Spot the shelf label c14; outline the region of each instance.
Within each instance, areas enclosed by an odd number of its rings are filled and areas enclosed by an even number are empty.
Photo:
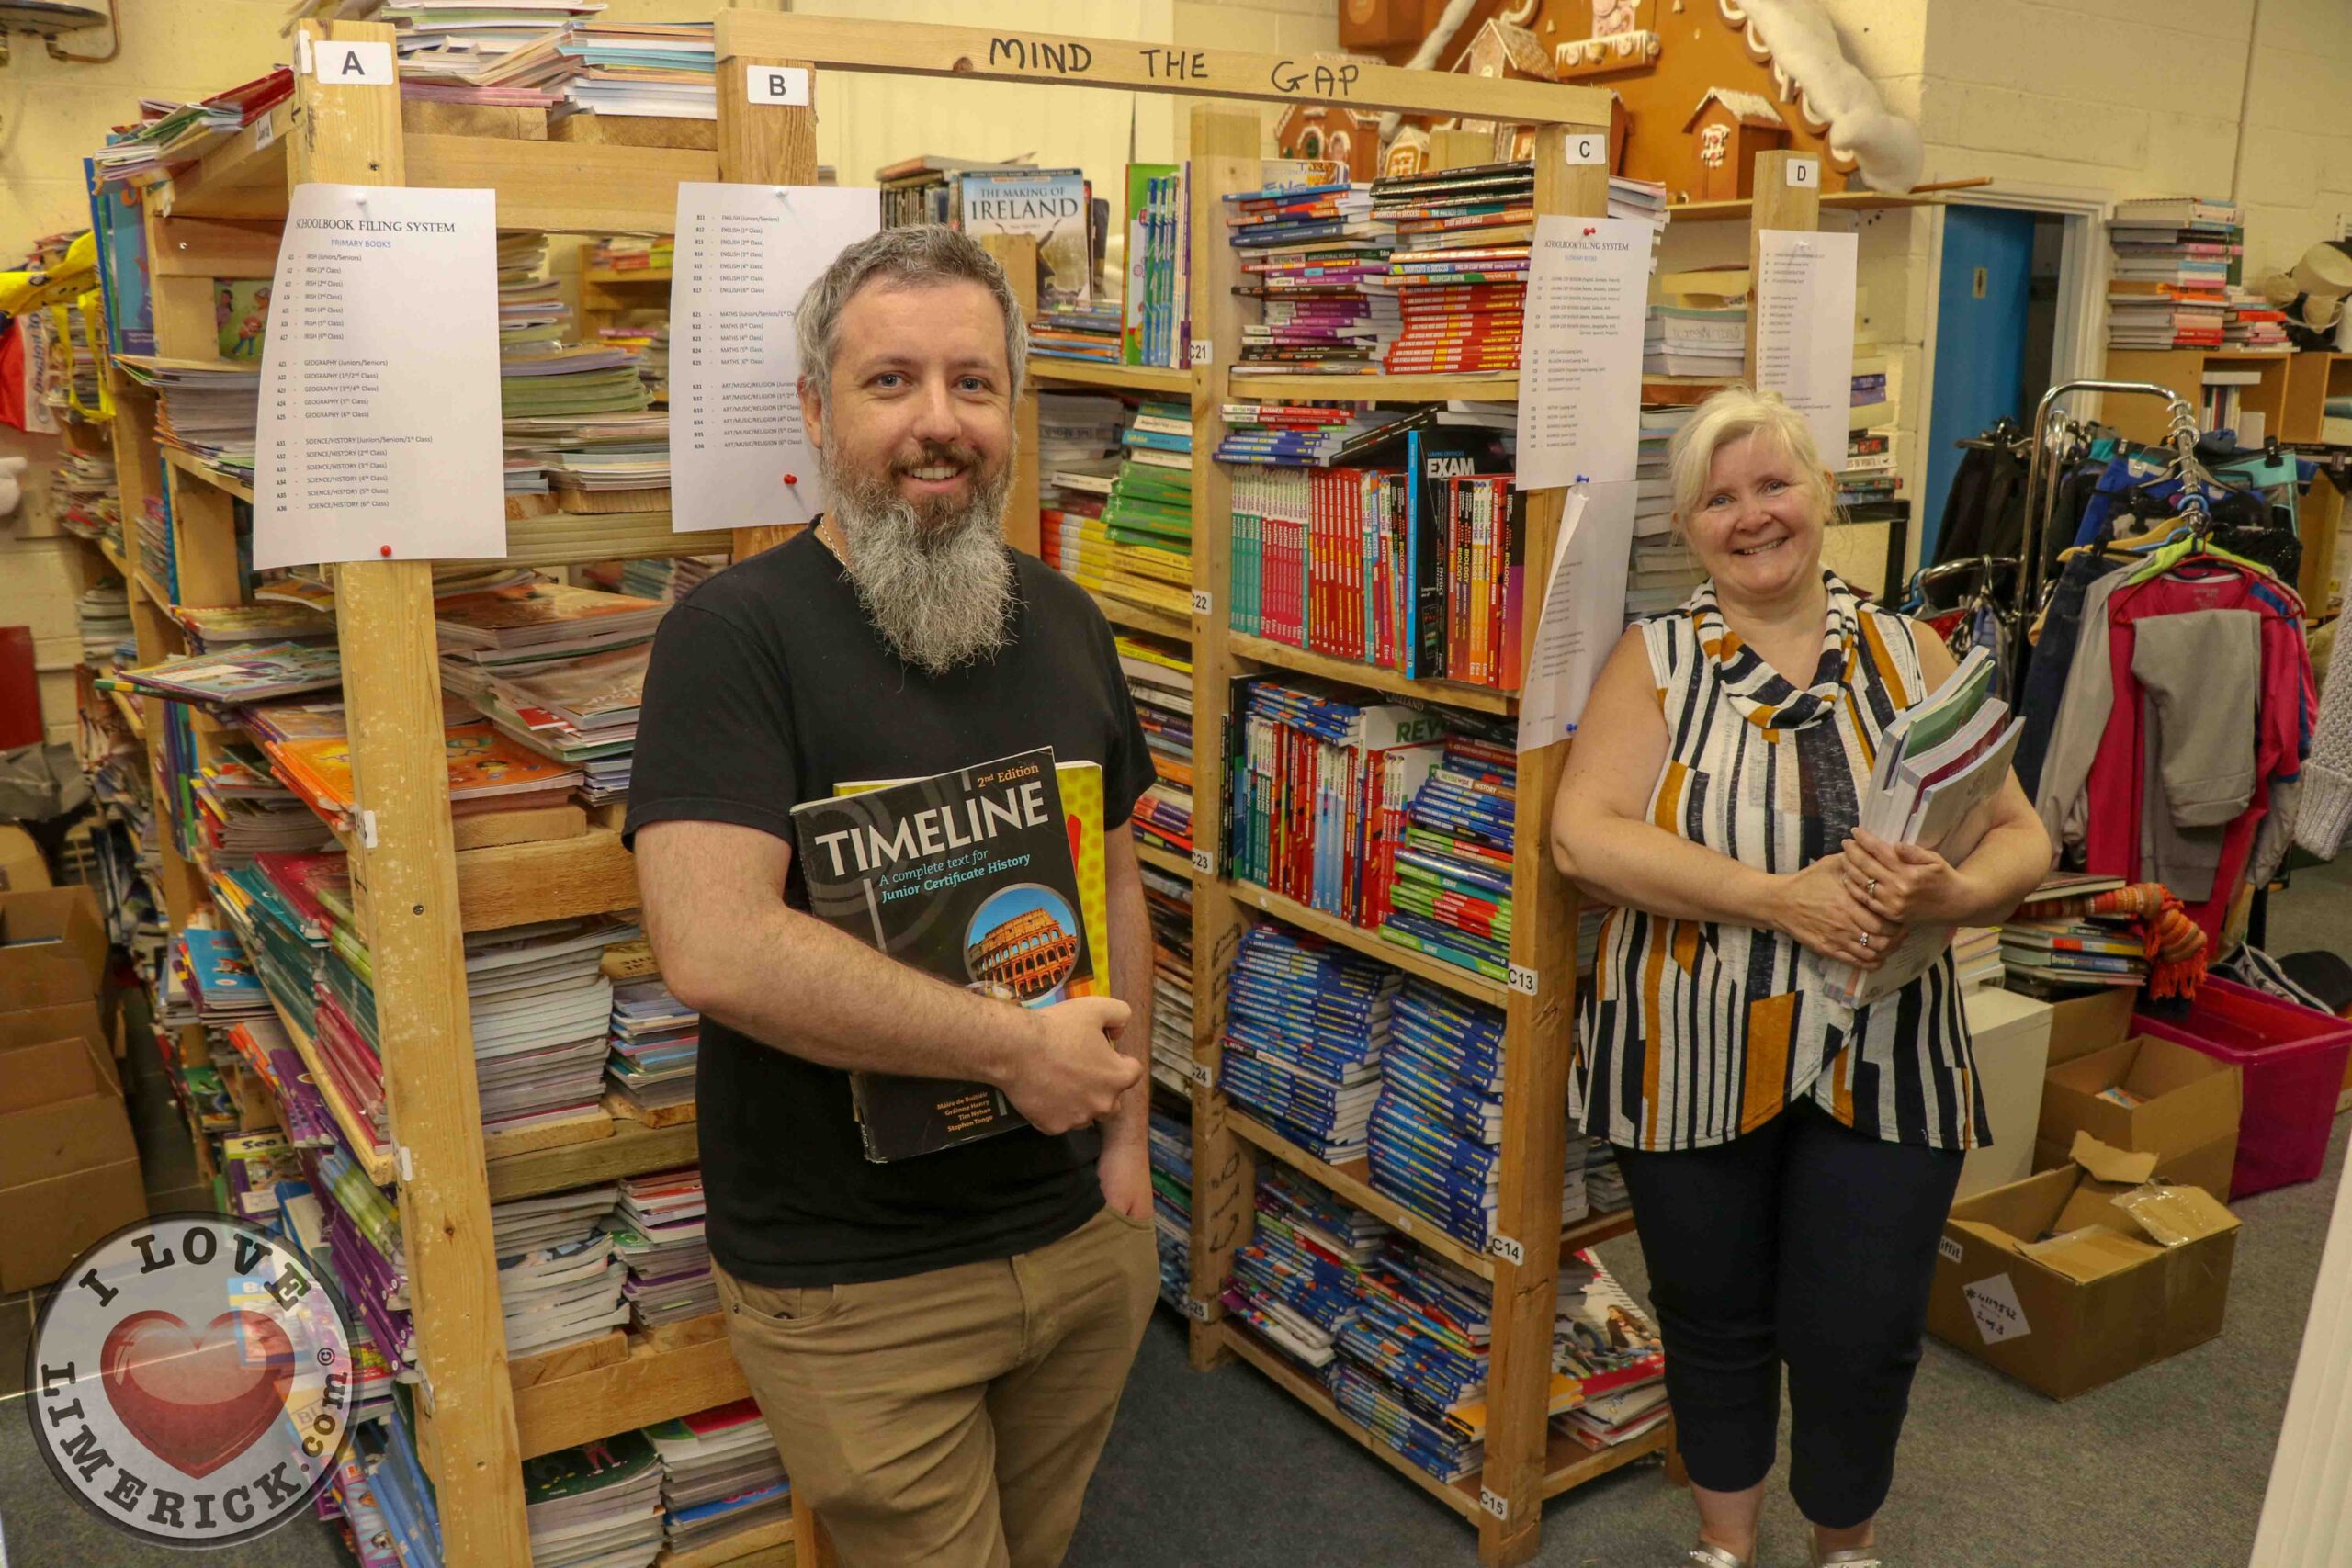
[[[1515,1265],[1524,1263],[1526,1255],[1522,1244],[1511,1236],[1498,1233],[1490,1235],[1486,1250],[1494,1257]]]

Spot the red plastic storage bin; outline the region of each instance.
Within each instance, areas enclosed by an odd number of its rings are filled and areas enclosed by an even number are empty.
[[[2233,1200],[2279,1186],[2312,1179],[2322,1171],[2352,1038],[2352,1022],[2282,1000],[2233,981],[2209,976],[2183,1017],[2160,1017],[2135,1012],[2132,1027],[2140,1032],[2180,1043],[2242,1068],[2243,1110],[2231,1191]]]

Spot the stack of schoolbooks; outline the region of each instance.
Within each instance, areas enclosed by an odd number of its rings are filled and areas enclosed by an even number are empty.
[[[668,605],[662,601],[544,582],[526,590],[469,595],[436,604],[436,627],[443,687],[480,709],[501,732],[543,758],[579,770],[592,804],[627,791],[646,660],[654,629]]]
[[[1581,1141],[1584,1152],[1583,1179],[1589,1214],[1597,1215],[1621,1211],[1631,1205],[1613,1145],[1602,1138],[1584,1136],[1571,1132],[1571,1144]]]
[[[1635,474],[1635,532],[1637,539],[1668,533],[1671,526],[1672,488],[1668,458],[1672,438],[1695,412],[1695,405],[1645,405],[1639,414],[1639,439]]]
[[[153,355],[117,355],[112,363],[134,382],[159,394],[155,433],[156,443],[188,455],[209,474],[245,485],[253,483],[261,368],[257,363],[164,358]]]
[[[293,70],[281,64],[265,75],[206,99],[187,104],[156,99],[141,100],[138,124],[108,132],[107,143],[89,155],[96,184],[152,184],[153,175],[191,164],[293,96]]]
[[[175,535],[163,496],[152,494],[145,499],[138,522],[136,564],[153,582],[164,588],[166,598],[177,598],[177,581],[175,570]]]
[[[1642,617],[1675,611],[1686,603],[1708,575],[1694,553],[1667,526],[1655,533],[1635,535],[1629,558],[1624,618],[1628,627]],[[1669,519],[1661,512],[1657,521],[1665,525]]]
[[[1491,1335],[1490,1290],[1486,1282],[1399,1237],[1391,1237],[1358,1277],[1362,1288],[1358,1314],[1340,1334],[1331,1391],[1336,1403],[1381,1443],[1448,1483],[1476,1472],[1484,1461],[1479,1430],[1456,1412],[1483,1399]]]
[[[1956,981],[1963,992],[2001,986],[2006,972],[2001,949],[2001,929],[1997,927],[1972,927],[1956,930],[1952,944]]]
[[[1397,242],[1394,223],[1374,215],[1371,186],[1340,181],[1306,186],[1275,185],[1224,197],[1227,234],[1247,281],[1237,291],[1264,301],[1262,323],[1243,328],[1234,373],[1369,373],[1378,369],[1402,321],[1387,282],[1390,255]]]
[[[1193,467],[1192,427],[1188,405],[1182,400],[1145,400],[1121,434],[1124,458],[1103,503],[1102,518],[1109,555],[1102,591],[1120,599],[1183,618],[1190,615]]]
[[[2227,316],[2224,346],[2233,353],[2288,353],[2292,351],[2286,332],[2286,313],[2270,300],[2235,282],[2226,286]]]
[[[344,16],[369,13],[394,25],[403,99],[546,108],[561,101],[560,95],[501,84],[510,57],[532,45],[553,42],[568,22],[592,17],[605,7],[595,0],[393,0],[390,5],[343,6]]]
[[[583,781],[582,771],[551,761],[499,733],[488,721],[477,720],[450,726],[444,731],[447,784],[453,816],[562,804]],[[255,734],[274,774],[338,831],[350,831],[357,808],[349,739],[339,733],[283,739]],[[340,705],[334,705],[333,722],[341,727]]]
[[[726,556],[700,556],[659,559],[631,560],[622,564],[621,571],[609,586],[626,595],[669,604],[677,602],[729,563]]]
[[[560,85],[569,108],[624,116],[716,119],[714,28],[710,23],[636,23],[587,21],[572,23],[554,46],[560,64],[543,85]]]
[[[1049,566],[1098,592],[1107,581],[1111,547],[1101,517],[1114,479],[1121,467],[1121,431],[1129,410],[1118,398],[1046,391],[1038,396],[1041,555]]]
[[[628,1314],[620,1295],[627,1272],[613,1255],[613,1240],[589,1221],[571,1237],[499,1258],[498,1279],[508,1356],[529,1356],[599,1337],[627,1322]]]
[[[2243,251],[2244,209],[2231,203],[2185,197],[2119,201],[2109,228],[2113,254],[2109,292],[2109,347],[2132,349],[2219,348],[2225,343],[2228,315],[2227,286],[2233,265]]]
[[[1555,1303],[1554,1370],[1573,1382],[1577,1404],[1554,1417],[1554,1427],[1595,1452],[1644,1435],[1667,1420],[1664,1349],[1656,1327],[1596,1256],[1584,1251],[1565,1258]]]
[[[638,937],[636,927],[594,917],[500,929],[468,938],[465,964],[481,1113],[486,1131],[525,1127],[594,1108],[601,1097],[614,987],[599,968],[605,948]]]
[[[1127,168],[1125,246],[1121,304],[1121,352],[1125,364],[1183,369],[1189,361],[1190,215],[1184,165],[1132,163]]]
[[[616,1090],[631,1104],[645,1111],[689,1103],[695,1099],[700,1015],[679,1001],[658,976],[618,985],[613,990],[610,1021],[610,1053],[605,1074]]]
[[[1192,665],[1188,649],[1182,644],[1122,634],[1114,642],[1153,764],[1156,780],[1135,807],[1133,822],[1137,840],[1188,859],[1192,850],[1192,794],[1193,787]]]
[[[1159,1257],[1160,1298],[1182,1313],[1191,1293],[1190,1238],[1191,1224],[1191,1131],[1189,1123],[1154,1107],[1149,1113],[1148,1154],[1154,1198],[1155,1237]]]
[[[1509,976],[1517,755],[1509,744],[1456,732],[1444,738],[1441,756],[1419,781],[1393,834],[1385,916],[1378,929],[1384,939],[1499,981]]]
[[[1645,324],[1644,373],[1647,376],[1724,381],[1739,380],[1744,375],[1745,338],[1752,276],[1746,265],[1734,264],[1659,275],[1652,280]]]
[[[2145,983],[2150,970],[2146,950],[2129,916],[2087,915],[2064,918],[2012,919],[1999,929],[1999,959],[2010,987],[2044,997],[2087,986],[2136,987]],[[2028,903],[2089,897],[2124,886],[2121,877],[2056,872],[2035,889]]]
[[[333,836],[298,795],[273,776],[264,755],[252,748],[230,742],[220,747],[214,761],[200,766],[191,781],[194,812],[183,814],[183,826],[208,849],[214,870],[228,870],[248,863],[256,853],[315,851],[333,847]]]
[[[1260,1337],[1321,1382],[1334,1360],[1339,1335],[1355,1321],[1361,1305],[1360,1272],[1388,1236],[1387,1227],[1369,1213],[1345,1206],[1310,1179],[1283,1169],[1271,1167],[1260,1175],[1255,1192],[1256,1223],[1252,1243],[1236,1251],[1224,1293],[1225,1303]]]
[[[1352,692],[1320,682],[1251,682],[1239,704],[1242,722],[1229,728],[1227,848],[1233,876],[1372,930],[1388,917],[1396,863],[1391,849],[1405,832],[1408,805],[1442,753],[1442,725],[1419,710],[1392,704],[1370,705],[1352,700]]]
[[[221,606],[174,606],[170,614],[186,634],[191,653],[219,652],[241,645],[288,642],[313,643],[332,642],[337,631],[333,616],[301,604],[266,601],[246,604]]]
[[[666,234],[658,236],[605,236],[594,241],[589,247],[588,265],[592,267],[620,272],[666,270],[673,265],[674,237]]]
[[[58,519],[66,530],[83,537],[107,542],[119,550],[121,545],[120,501],[119,484],[111,453],[61,448],[51,480],[51,495]]]
[[[1034,355],[1102,364],[1120,364],[1122,322],[1119,304],[1106,299],[1084,303],[1071,303],[1042,311],[1031,326],[1030,349]]]
[[[659,1553],[664,1542],[663,1469],[657,1450],[642,1432],[628,1429],[610,1437],[523,1461],[524,1495],[533,1568],[645,1568]]]
[[[735,1554],[719,1549],[744,1533],[790,1517],[789,1485],[773,1437],[753,1400],[746,1398],[643,1428],[643,1435],[660,1455],[662,1472],[663,1537],[671,1558],[700,1551],[715,1562]]]
[[[1229,971],[1227,1020],[1223,1038],[1222,1087],[1230,1097],[1285,1138],[1328,1162],[1340,1163],[1363,1157],[1399,976],[1377,963],[1262,923],[1245,933]]]
[[[1839,506],[1849,507],[1874,504],[1892,499],[1900,487],[1894,432],[1892,428],[1854,429],[1849,433],[1844,465],[1837,473],[1837,497]],[[1883,375],[1880,377],[1880,397],[1869,402],[1852,405],[1856,416],[1892,420],[1893,403],[1885,397]]]
[[[197,1019],[209,1028],[226,1029],[242,1021],[270,1015],[269,998],[235,931],[189,926],[174,942],[174,964],[185,976],[188,994],[194,998]]]
[[[705,1190],[698,1168],[689,1167],[664,1172],[622,1179],[616,1210],[606,1223],[616,1255],[628,1272],[624,1293],[638,1326],[651,1327],[706,1315],[719,1311],[707,1237]]]
[[[1356,404],[1308,401],[1261,400],[1226,403],[1221,411],[1227,429],[1214,456],[1217,461],[1271,468],[1298,468],[1327,464],[1337,458],[1351,440],[1370,428]],[[1237,514],[1244,509],[1237,502]]]
[[[1379,179],[1371,187],[1374,214],[1396,224],[1396,246],[1388,258],[1387,282],[1397,297],[1401,327],[1382,361],[1390,373],[1466,373],[1515,370],[1519,366],[1521,323],[1533,223],[1533,170],[1531,162],[1490,164]]]
[[[134,640],[126,584],[119,580],[109,579],[85,591],[76,601],[77,628],[83,649],[83,661],[103,671],[115,662],[117,647]]]
[[[237,644],[219,651],[171,660],[123,671],[122,679],[138,691],[173,700],[228,707],[293,694],[331,689],[340,686],[339,654],[334,645],[284,642],[253,646]]]
[[[1172,874],[1147,863],[1139,868],[1153,941],[1153,980],[1152,1073],[1155,1080],[1180,1095],[1188,1095],[1193,1047],[1192,953],[1192,888],[1189,877]]]
[[[2004,783],[2022,729],[2003,701],[1990,694],[1995,671],[1990,651],[1979,647],[1927,699],[1897,715],[1883,732],[1869,789],[1860,803],[1860,826],[1888,841],[1929,846],[1956,864],[1973,849],[1988,820],[1991,802]],[[1829,998],[1859,1008],[1920,976],[1942,955],[1951,938],[1951,926],[1917,926],[1875,970],[1865,972],[1849,964],[1823,961],[1808,950],[1804,962]]]

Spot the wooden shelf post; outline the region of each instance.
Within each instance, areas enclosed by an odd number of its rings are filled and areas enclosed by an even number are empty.
[[[1023,376],[1023,386],[1013,410],[1015,446],[1003,516],[1003,529],[1007,543],[1016,549],[1035,557],[1041,554],[1040,467],[1037,453],[1039,420],[1037,385],[1022,366],[1012,367]],[[1029,235],[993,234],[978,236],[978,242],[1003,268],[1024,321],[1033,321],[1038,310],[1036,240]]]
[[[1229,474],[1212,457],[1226,435],[1223,408],[1243,325],[1256,311],[1232,290],[1241,279],[1238,258],[1226,240],[1222,195],[1256,188],[1261,181],[1260,118],[1200,104],[1192,109],[1187,201],[1193,240],[1189,289],[1194,363],[1191,367],[1193,747],[1193,1124],[1190,1266],[1191,1363],[1203,1371],[1231,1358],[1215,1325],[1225,1315],[1220,1295],[1236,1248],[1248,1244],[1254,1228],[1254,1163],[1251,1149],[1226,1124],[1227,1100],[1218,1089],[1227,976],[1246,922],[1229,887],[1215,874],[1226,829],[1219,749],[1239,663],[1232,651],[1228,624],[1231,493]]]
[[[498,1285],[465,972],[445,753],[429,562],[396,560],[342,565],[334,576],[356,798],[374,824],[374,847],[354,852],[355,882],[364,880],[374,916],[370,942],[386,1097],[401,1171],[399,1201],[421,1370],[420,1403],[431,1415],[444,1559],[454,1563],[527,1564],[531,1554],[518,1473],[520,1461]],[[288,161],[288,182],[398,186],[405,182],[398,85],[328,85],[304,73],[296,77],[297,120]],[[393,41],[389,24],[300,22],[311,40]]]

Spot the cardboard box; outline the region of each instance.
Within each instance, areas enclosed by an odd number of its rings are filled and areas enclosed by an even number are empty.
[[[2131,1018],[2138,992],[2130,987],[2103,987],[2088,995],[2050,1003],[2052,1013],[2047,1064],[2052,1067],[2119,1043],[2131,1032]]]
[[[25,829],[13,823],[0,823],[0,891],[28,891],[51,887],[52,883],[38,844]]]
[[[0,1012],[95,999],[105,967],[107,941],[94,890],[85,885],[62,888],[0,894]]]
[[[1992,1135],[1991,1145],[1966,1153],[1956,1196],[1964,1197],[2020,1179],[2033,1171],[2035,1138],[2041,1118],[2052,1007],[2047,1003],[1997,987],[1973,991],[1963,1000],[1977,1070]]]
[[[11,1048],[0,1061],[0,1293],[12,1293],[54,1281],[82,1251],[115,1229],[141,1218],[146,1203],[136,1146],[109,1059],[87,1041],[79,1036]]]
[[[2146,1181],[2153,1156],[2119,1154],[2085,1135],[2075,1163],[1959,1201],[1946,1222],[1930,1292],[1927,1326],[1939,1337],[2052,1398],[2064,1401],[2218,1336],[2223,1324],[2238,1220],[2202,1188],[2157,1186]]]
[[[87,1000],[57,1006],[0,1012],[0,1057],[17,1047],[42,1043],[70,1037],[84,1039],[101,1053],[112,1054],[106,1030],[96,1003]]]
[[[2230,1195],[2242,1106],[2240,1069],[2187,1047],[2154,1037],[2138,1037],[2052,1068],[2047,1074],[2034,1156],[2035,1170],[2052,1170],[2071,1165],[2075,1136],[2083,1132],[2112,1149],[2154,1156],[2154,1179],[2168,1184],[2196,1185],[2224,1203]],[[2109,1089],[2120,1089],[2142,1100],[2136,1106],[2100,1098]]]

